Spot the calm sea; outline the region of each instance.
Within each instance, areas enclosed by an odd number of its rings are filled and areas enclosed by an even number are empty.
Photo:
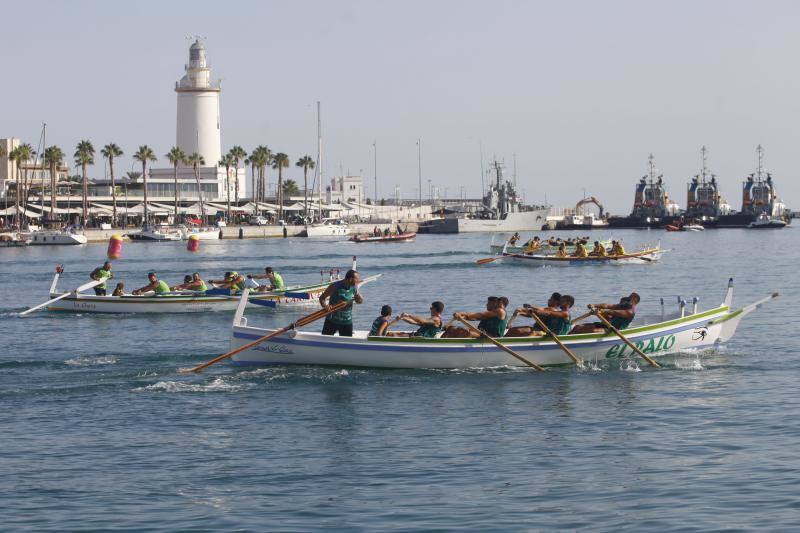
[[[127,244],[113,271],[130,288],[146,284],[145,273],[152,269],[173,284],[195,270],[214,278],[226,271],[257,272],[270,264],[291,284],[318,281],[320,269],[347,268],[355,253],[362,274],[384,273],[382,280],[365,286],[366,304],[356,309],[357,326],[367,328],[385,303],[400,311],[425,313],[433,299],[444,300],[447,311],[481,309],[487,295],[507,295],[514,305],[542,302],[554,290],[574,294],[579,307],[636,290],[643,296],[640,314],[657,316],[661,296],[673,307],[678,298],[699,297],[701,308],[720,303],[728,277],[736,278],[736,304],[746,304],[776,290],[783,296],[747,318],[729,345],[708,352],[683,354],[661,371],[625,365],[584,372],[568,369],[539,374],[524,369],[498,368],[463,371],[385,370],[286,366],[241,370],[222,363],[199,375],[180,375],[176,370],[227,351],[231,314],[108,316],[40,313],[21,319],[16,313],[45,299],[56,262],[66,264],[61,287],[77,287],[105,257],[105,245],[0,249],[0,324],[3,348],[0,357],[0,527],[4,530],[287,530],[335,529],[452,530],[668,530],[797,529],[800,525],[800,418],[798,314],[800,249],[795,229],[772,231],[724,230],[674,234],[658,231],[618,231],[629,249],[658,240],[670,250],[659,264],[565,268],[536,268],[502,265],[475,266],[475,259],[488,256],[489,235],[421,236],[413,243],[385,245],[291,239],[202,242],[200,254],[188,253],[180,243]],[[251,311],[250,322],[269,327],[285,325],[300,315]]]

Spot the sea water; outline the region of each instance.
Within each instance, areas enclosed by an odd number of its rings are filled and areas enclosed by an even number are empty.
[[[516,367],[457,370],[397,370],[296,366],[239,369],[225,362],[194,376],[176,372],[227,351],[232,313],[121,316],[41,312],[19,319],[17,312],[46,299],[56,262],[66,265],[59,287],[76,288],[105,258],[105,245],[0,249],[0,323],[3,349],[0,360],[0,526],[3,530],[208,529],[264,530],[355,529],[575,529],[630,530],[795,529],[800,521],[800,452],[797,266],[800,262],[796,228],[776,231],[722,230],[674,234],[658,231],[614,231],[630,250],[659,240],[669,250],[658,263],[557,268],[474,263],[488,253],[490,235],[419,236],[413,243],[369,244],[300,239],[203,241],[199,254],[188,253],[180,243],[128,244],[114,267],[115,279],[131,290],[145,284],[148,270],[173,284],[195,271],[212,280],[229,270],[255,274],[272,265],[290,285],[317,282],[332,268],[348,269],[355,254],[361,275],[384,274],[363,289],[365,303],[355,309],[356,328],[367,329],[384,303],[398,312],[426,313],[432,300],[443,300],[446,312],[480,310],[489,295],[509,296],[512,307],[543,303],[553,290],[574,295],[580,313],[587,303],[614,301],[633,290],[641,293],[640,317],[658,319],[662,296],[669,312],[676,312],[678,299],[700,298],[700,309],[720,304],[729,277],[736,278],[735,304],[747,304],[777,290],[783,295],[746,318],[730,343],[712,350],[679,354],[658,371],[635,359],[591,362],[582,372],[573,368],[540,373]],[[247,309],[251,325],[282,327],[303,314]],[[611,237],[611,232],[593,232],[592,239]]]

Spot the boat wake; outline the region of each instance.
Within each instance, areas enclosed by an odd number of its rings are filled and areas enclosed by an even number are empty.
[[[116,357],[110,356],[102,356],[100,357],[77,357],[68,359],[64,361],[64,364],[72,366],[87,366],[108,365],[117,363]]]
[[[194,393],[223,392],[237,392],[254,387],[253,383],[231,383],[231,379],[224,377],[217,377],[208,383],[195,383],[183,381],[160,381],[153,384],[132,389],[133,392],[153,392],[176,393],[183,393],[187,392]]]

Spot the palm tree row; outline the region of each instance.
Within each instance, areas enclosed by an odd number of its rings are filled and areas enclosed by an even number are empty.
[[[279,207],[279,217],[283,218],[284,195],[296,193],[296,184],[291,180],[292,190],[287,192],[283,179],[283,169],[290,166],[289,156],[283,152],[274,153],[264,145],[257,146],[249,156],[241,146],[235,145],[219,160],[218,165],[226,169],[226,188],[227,218],[231,221],[231,169],[234,173],[234,203],[238,205],[240,198],[238,171],[240,163],[252,168],[252,196],[255,203],[264,202],[266,198],[267,168],[278,170],[277,183],[277,203]],[[8,158],[16,167],[15,224],[21,226],[27,209],[30,185],[28,181],[30,161],[37,155],[30,144],[24,142],[9,152]],[[198,153],[187,154],[175,145],[165,156],[173,167],[174,191],[174,220],[179,218],[178,165],[185,165],[193,168],[202,218],[205,219],[205,206],[198,168],[206,165],[204,158]],[[81,168],[82,224],[86,225],[89,219],[88,184],[87,167],[95,164],[96,151],[91,141],[83,139],[77,144],[73,156],[75,165]],[[43,160],[48,169],[50,178],[50,219],[55,218],[58,167],[64,163],[65,153],[56,145],[44,149]],[[111,180],[112,206],[112,221],[118,222],[116,179],[114,161],[125,153],[118,145],[112,142],[105,145],[99,152],[108,162]],[[144,224],[149,220],[148,206],[147,171],[148,164],[157,160],[154,150],[146,145],[141,145],[132,158],[141,163],[144,201]],[[307,170],[315,168],[315,161],[306,154],[296,162],[296,166],[303,169],[305,197],[305,214],[308,215],[308,191]],[[128,172],[128,179],[139,173]],[[42,185],[42,194],[46,193]]]

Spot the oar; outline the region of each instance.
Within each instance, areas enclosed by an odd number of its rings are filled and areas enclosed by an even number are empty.
[[[503,258],[503,256],[496,256],[498,257],[493,257],[480,259],[476,261],[476,264],[486,264]]]
[[[190,369],[181,369],[181,373],[188,373],[192,372],[197,373],[201,371],[205,368],[255,346],[272,338],[283,334],[297,327],[301,327],[313,322],[345,307],[349,303],[344,301],[336,304],[327,309],[321,309],[304,317],[293,323],[281,329],[275,331],[258,339],[226,353]]]
[[[570,321],[574,324],[587,318],[588,317],[593,315],[594,313],[590,311]]]
[[[459,316],[457,319],[465,325],[470,331],[474,332],[487,339],[501,349],[524,363],[538,371],[546,371],[543,367],[518,354],[506,346],[502,344],[484,332],[480,330]]]
[[[47,306],[52,303],[72,295],[96,286],[107,280],[106,279],[94,280],[78,287],[73,291],[67,292],[57,297],[29,309],[20,313],[19,316],[24,316]]]
[[[573,361],[579,368],[583,368],[583,361],[580,359],[565,345],[561,341],[558,337],[546,324],[534,311],[530,314],[540,326],[544,332],[554,340],[560,347]]]
[[[654,360],[643,352],[626,338],[622,333],[607,320],[597,308],[592,307],[593,314],[599,318],[603,323],[621,339],[634,351],[647,361],[651,365],[661,369],[661,366]]]

